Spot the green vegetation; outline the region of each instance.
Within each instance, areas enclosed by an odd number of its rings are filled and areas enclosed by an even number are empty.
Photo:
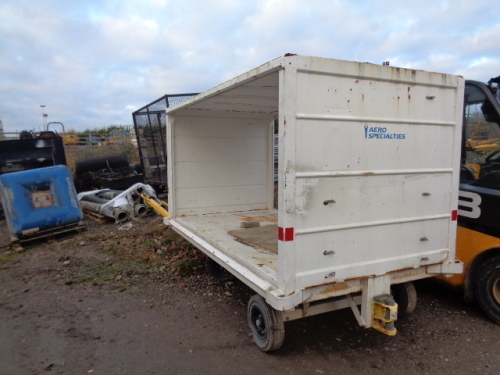
[[[16,258],[22,254],[23,253],[13,252],[8,252],[0,254],[0,265],[5,263],[11,260],[12,259]]]
[[[71,278],[71,283],[92,283],[96,285],[102,285],[110,281],[114,281],[124,276],[129,277],[136,275],[140,275],[147,274],[150,270],[148,264],[142,264],[129,260],[116,258],[111,261],[103,261],[90,267],[81,267]]]
[[[203,266],[199,259],[182,259],[177,261],[172,264],[172,268],[175,274],[182,276],[190,276],[198,273],[205,268]]]
[[[96,127],[92,129],[87,128],[82,132],[78,132],[75,134],[83,136],[90,134],[95,135],[106,135],[111,132],[114,131],[122,131],[126,129],[132,125],[110,125],[106,127]]]

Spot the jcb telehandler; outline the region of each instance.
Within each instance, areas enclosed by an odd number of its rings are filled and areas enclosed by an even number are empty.
[[[452,285],[463,286],[466,300],[476,300],[489,318],[500,325],[500,88],[500,76],[490,80],[487,84],[476,81],[466,81],[464,108],[464,120],[462,150],[462,162],[460,180],[457,245],[457,258],[464,263],[464,273],[445,280]]]

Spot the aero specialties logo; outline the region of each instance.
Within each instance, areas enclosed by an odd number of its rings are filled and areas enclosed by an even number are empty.
[[[370,127],[367,125],[364,126],[365,135],[365,139],[385,139],[398,140],[402,140],[406,139],[406,134],[402,133],[396,133],[388,132],[387,128],[385,127]]]

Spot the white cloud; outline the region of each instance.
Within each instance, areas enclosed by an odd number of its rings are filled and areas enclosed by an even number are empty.
[[[4,0],[0,6],[0,118],[8,130],[38,127],[41,122],[40,104],[46,104],[49,120],[64,122],[67,126],[81,129],[118,124],[132,124],[131,109],[136,109],[165,94],[202,91],[288,52],[377,63],[389,60],[391,65],[459,74],[482,81],[500,74],[500,24],[495,18],[500,12],[500,3],[486,0],[466,1],[421,0],[417,2],[383,1],[311,0],[307,2],[296,0],[214,0],[209,2],[161,0],[130,0],[123,2],[104,0],[89,0],[84,2]]]

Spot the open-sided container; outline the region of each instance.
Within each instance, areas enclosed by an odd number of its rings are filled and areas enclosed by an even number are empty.
[[[461,264],[455,261],[455,242],[463,93],[464,81],[458,76],[369,64],[305,56],[287,55],[269,62],[167,110],[167,136],[170,218],[164,221],[203,251],[210,259],[255,290],[258,295],[249,302],[248,317],[257,345],[264,351],[277,349],[283,340],[282,322],[351,306],[360,325],[393,334],[397,308],[390,296],[391,287],[400,291],[409,305],[400,308],[412,310],[414,291],[407,282],[431,276],[461,272]],[[277,202],[275,206],[273,135],[278,118],[278,166]]]

